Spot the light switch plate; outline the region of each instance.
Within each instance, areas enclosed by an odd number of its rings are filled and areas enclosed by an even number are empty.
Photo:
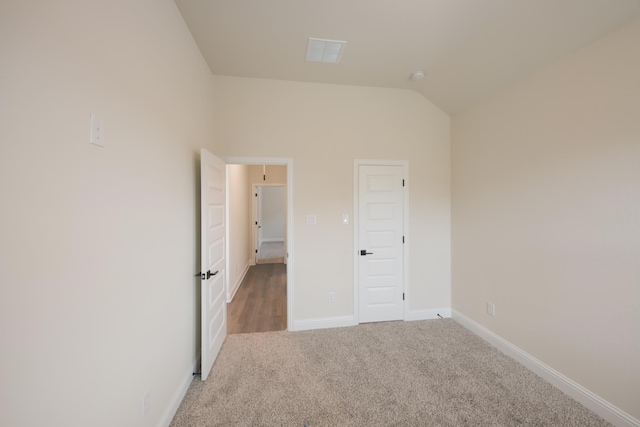
[[[91,125],[90,138],[90,143],[96,145],[103,147],[105,146],[104,131],[104,124],[102,119],[91,113],[90,118]]]
[[[495,316],[495,304],[488,302],[487,305],[487,313],[491,316]]]
[[[306,218],[306,225],[316,225],[316,216],[314,215],[307,215]]]

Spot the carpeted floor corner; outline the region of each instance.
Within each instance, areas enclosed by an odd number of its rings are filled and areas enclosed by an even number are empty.
[[[610,426],[605,421],[530,371],[492,347],[452,320],[447,319],[409,322],[391,322],[359,325],[354,327],[300,332],[273,332],[229,335],[206,382],[195,378],[170,427],[230,426],[384,426]]]

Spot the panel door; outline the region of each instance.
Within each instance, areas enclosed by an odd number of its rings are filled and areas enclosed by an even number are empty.
[[[225,270],[226,220],[225,216],[226,190],[226,168],[225,163],[203,148],[201,154],[201,314],[201,380],[206,380],[216,358],[226,337],[227,331],[226,325]]]
[[[403,293],[404,275],[403,267],[404,191],[403,182],[404,168],[400,166],[379,166],[359,165],[359,222],[358,226],[359,260],[359,322],[377,322],[403,319],[404,308]]]

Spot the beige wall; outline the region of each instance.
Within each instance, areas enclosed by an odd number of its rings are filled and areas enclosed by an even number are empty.
[[[453,264],[452,307],[638,419],[640,414],[640,20],[531,76],[454,119],[452,129]],[[496,303],[496,317],[486,315],[486,302]]]
[[[251,254],[252,238],[251,233],[253,229],[250,225],[252,204],[249,176],[250,166],[244,165],[228,165],[229,215],[228,221],[229,233],[229,270],[228,275],[229,279],[228,298],[234,294],[240,284],[245,272],[253,258]]]
[[[353,215],[353,159],[380,159],[409,160],[410,210],[410,230],[408,240],[410,251],[410,306],[412,310],[436,309],[450,306],[450,257],[449,142],[450,118],[414,91],[250,79],[214,76],[216,97],[215,122],[215,139],[219,142],[216,153],[222,157],[237,156],[289,157],[293,159],[294,213],[295,307],[294,320],[353,315],[353,228],[341,224],[341,214]],[[317,214],[317,225],[312,227],[304,225],[306,214]],[[336,302],[328,303],[329,291],[336,292]]]
[[[213,79],[172,0],[60,0],[0,3],[0,195],[1,204],[0,239],[0,426],[158,426],[181,386],[190,379],[196,354],[197,224],[196,182],[199,177],[198,148],[212,147]],[[106,148],[89,145],[89,113],[98,113],[105,121]],[[143,396],[151,390],[151,412],[143,419]]]

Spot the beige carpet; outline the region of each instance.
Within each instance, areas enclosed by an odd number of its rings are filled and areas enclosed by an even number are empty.
[[[333,426],[609,426],[606,422],[525,368],[487,344],[451,319],[411,322],[392,322],[360,325],[355,327],[301,332],[274,332],[232,335],[228,337],[207,381],[194,380],[171,425],[175,427],[186,426]]]

